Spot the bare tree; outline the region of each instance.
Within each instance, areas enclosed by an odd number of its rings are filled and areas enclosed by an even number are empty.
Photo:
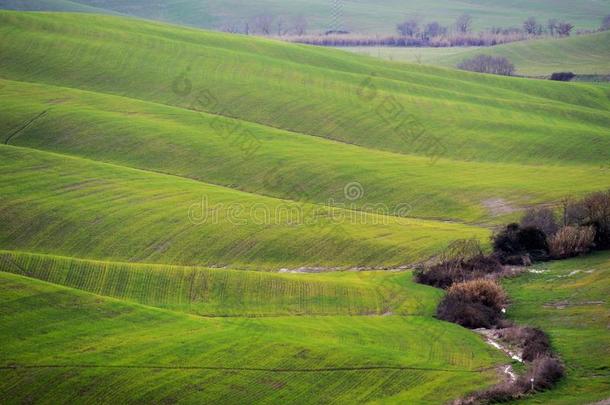
[[[600,28],[603,31],[610,30],[610,15],[606,15],[603,19]]]
[[[447,28],[443,26],[442,26],[437,22],[431,22],[426,25],[424,30],[424,34],[427,38],[431,38],[441,36],[446,34],[447,32]]]
[[[505,57],[495,57],[481,54],[470,59],[465,60],[457,66],[459,69],[482,73],[486,73],[493,74],[510,76],[514,74],[515,70],[515,66]]]
[[[407,37],[412,37],[416,36],[419,32],[419,18],[410,18],[397,25],[397,30],[400,35]]]
[[[260,33],[264,35],[271,35],[272,26],[274,19],[274,17],[268,14],[262,14],[254,17],[252,22],[255,30]]]
[[[557,32],[559,36],[570,36],[571,33],[574,27],[574,25],[568,22],[560,22],[557,27]]]
[[[553,18],[554,19],[549,19],[547,23],[547,28],[551,36],[555,36],[557,32],[558,24],[559,24],[558,20]]]
[[[308,26],[308,22],[304,16],[303,15],[299,15],[295,17],[294,18],[292,22],[294,33],[299,36],[304,36],[307,32]]]
[[[232,22],[227,22],[229,23],[225,23],[221,28],[222,33],[223,32],[232,33],[240,33],[240,29],[238,23]]]
[[[279,17],[276,21],[277,34],[278,36],[282,36],[286,34],[288,32],[287,31],[283,18]]]
[[[537,21],[535,17],[529,17],[523,24],[523,28],[526,33],[530,35],[540,35],[542,32],[542,27]]]
[[[463,14],[457,18],[455,25],[456,25],[456,30],[460,33],[467,33],[471,31],[472,27],[472,18],[471,16],[467,14]]]

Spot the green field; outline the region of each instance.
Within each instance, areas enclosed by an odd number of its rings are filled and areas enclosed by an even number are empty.
[[[341,48],[349,51],[389,60],[449,67],[455,67],[462,61],[480,54],[505,57],[509,59],[516,67],[516,74],[526,76],[549,76],[554,72],[572,72],[578,75],[610,75],[610,32],[603,32],[598,34],[575,36],[562,39],[544,39],[519,42],[484,48],[427,48],[359,47]]]
[[[513,302],[508,316],[521,324],[538,326],[547,332],[551,337],[554,348],[566,364],[568,371],[567,378],[555,389],[519,403],[544,404],[572,404],[593,403],[610,398],[610,336],[608,330],[610,319],[610,304],[608,300],[610,293],[610,254],[604,252],[585,258],[534,266],[537,273],[530,273],[504,282]]]
[[[425,403],[439,403],[495,380],[493,365],[501,361],[501,355],[483,343],[481,339],[459,327],[422,316],[400,317],[349,316],[248,318],[202,318],[118,301],[6,273],[0,273],[0,300],[3,312],[1,334],[4,344],[0,352],[3,399],[8,403],[19,403],[27,399],[45,403],[68,402],[78,394],[78,402],[168,401],[236,403],[242,401],[268,403],[281,400],[308,403],[315,397],[339,402],[381,400],[396,402],[407,400]],[[165,292],[154,288],[148,291],[150,296]]]
[[[435,256],[454,239],[476,238],[488,244],[493,227],[517,216],[532,204],[556,204],[568,193],[575,196],[610,187],[610,87],[480,75],[441,68],[395,63],[340,51],[204,31],[118,17],[84,14],[4,12],[0,12],[0,247],[0,385],[2,402],[289,403],[443,403],[499,381],[496,367],[509,361],[472,332],[432,318],[442,292],[413,283],[409,266]]]
[[[496,0],[429,0],[424,3],[414,0],[353,1],[343,1],[342,26],[350,31],[368,33],[394,33],[396,24],[406,17],[416,15],[427,21],[435,20],[450,26],[460,14],[467,13],[473,15],[475,28],[488,28],[492,26],[520,26],[527,17],[534,16],[543,22],[550,18],[565,19],[574,23],[578,29],[598,28],[602,17],[610,12],[610,2],[606,0],[580,0],[577,8],[571,0],[544,0],[528,1],[522,0],[507,2]],[[170,0],[155,2],[138,0],[0,0],[0,8],[29,11],[33,10],[74,11],[110,12],[206,28],[221,28],[228,23],[238,23],[261,14],[267,14],[284,21],[284,27],[291,27],[291,19],[300,15],[305,16],[312,31],[323,31],[332,27],[332,0],[261,0],[254,2],[243,0]]]

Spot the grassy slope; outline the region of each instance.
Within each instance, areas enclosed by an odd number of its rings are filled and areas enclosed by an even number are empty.
[[[609,183],[596,166],[568,165],[547,167],[511,164],[497,164],[443,160],[431,165],[430,158],[383,152],[233,120],[211,115],[118,97],[61,88],[0,80],[0,93],[3,97],[0,124],[4,138],[14,145],[74,155],[137,168],[167,173],[260,194],[324,204],[329,202],[367,209],[378,203],[385,204],[390,215],[400,204],[409,203],[408,216],[476,221],[488,221],[491,213],[484,207],[485,200],[501,198],[516,206],[556,200],[564,196],[566,188],[577,194],[606,187]],[[225,139],[217,129],[220,122],[231,128],[239,126],[258,138],[256,154],[245,158],[236,139]],[[356,201],[346,200],[344,186],[355,179],[363,186],[364,194]],[[27,121],[43,112],[47,113],[14,136],[10,136]],[[484,179],[472,173],[486,173]]]
[[[567,365],[568,377],[556,389],[521,402],[535,404],[576,404],[591,403],[610,398],[610,337],[608,331],[610,320],[610,304],[608,300],[610,293],[610,253],[604,252],[584,258],[547,264],[535,267],[546,272],[540,274],[530,273],[504,282],[513,301],[509,314],[518,323],[538,326],[550,334],[553,345]]]
[[[433,316],[441,291],[411,282],[411,273],[363,272],[308,274],[282,274],[187,267],[89,261],[62,257],[0,251],[0,270],[135,303],[204,316],[253,316],[306,315],[381,315],[385,314]]]
[[[487,48],[365,48],[352,47],[344,49],[349,51],[391,60],[426,64],[449,67],[456,67],[462,60],[481,54],[506,57],[516,66],[518,75],[533,76],[547,76],[554,72],[570,71],[580,75],[610,75],[610,32],[602,32],[597,34],[578,36],[562,39],[547,39],[519,42]]]
[[[0,75],[7,79],[36,82],[96,91],[225,115],[297,132],[378,149],[426,156],[431,153],[465,160],[543,163],[571,162],[587,164],[610,160],[610,137],[605,129],[610,125],[609,100],[606,89],[587,85],[554,83],[469,74],[425,67],[394,64],[332,50],[190,30],[111,17],[6,13],[0,13],[2,23]],[[173,92],[173,84],[184,75],[193,87],[191,93]],[[40,60],[45,60],[45,69],[39,69]],[[423,127],[426,136],[418,136]],[[405,110],[399,114],[396,105]]]
[[[448,25],[453,23],[456,17],[465,12],[473,15],[476,28],[487,28],[491,26],[519,26],[527,17],[536,16],[541,22],[550,18],[566,19],[576,24],[578,28],[597,28],[603,15],[607,14],[610,6],[607,0],[583,0],[576,6],[569,0],[558,0],[517,1],[505,2],[498,0],[470,0],[466,1],[448,0],[429,0],[424,3],[416,0],[395,0],[369,1],[345,1],[343,5],[344,24],[347,29],[359,32],[380,33],[393,33],[398,22],[407,15],[417,15],[427,20],[435,20]],[[261,0],[254,2],[239,0],[169,0],[154,3],[144,0],[75,0],[71,2],[95,6],[131,15],[209,28],[220,28],[224,23],[239,21],[263,13],[290,18],[299,15],[306,16],[310,24],[310,28],[316,30],[327,30],[331,25],[332,2],[324,0]],[[33,0],[0,0],[0,7],[16,9],[30,9],[39,3]],[[47,1],[55,10],[60,0]]]
[[[241,319],[205,319],[124,303],[14,275],[0,273],[2,316],[0,332],[3,342],[0,359],[3,366],[14,365],[2,370],[1,384],[9,404],[28,398],[44,403],[65,402],[78,393],[80,401],[113,402],[132,401],[159,402],[177,400],[184,402],[251,402],[266,403],[280,400],[305,403],[314,398],[355,402],[384,399],[430,403],[442,402],[493,379],[493,371],[478,371],[496,363],[500,356],[474,335],[461,328],[423,317],[349,317]],[[110,394],[106,390],[119,381]]]
[[[0,244],[3,248],[106,260],[151,262],[194,265],[228,265],[257,269],[276,269],[286,266],[394,266],[419,260],[432,254],[450,241],[464,235],[486,238],[488,231],[476,227],[440,222],[375,215],[318,205],[303,204],[255,195],[185,179],[29,149],[0,145],[0,176],[3,192],[0,196],[0,217],[4,225],[0,230]]]

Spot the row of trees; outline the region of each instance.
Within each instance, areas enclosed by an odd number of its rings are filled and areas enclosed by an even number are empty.
[[[396,27],[398,34],[407,37],[431,38],[448,35],[449,33],[458,34],[467,34],[472,32],[473,18],[467,14],[463,14],[457,18],[452,27],[444,26],[435,21],[427,23],[422,23],[419,17],[411,17],[400,23]],[[538,36],[547,33],[553,36],[569,36],[574,28],[573,24],[555,19],[548,20],[545,28],[535,17],[531,17],[523,22],[522,28],[511,28],[493,27],[488,30],[489,33],[496,35],[501,34],[505,35],[519,33],[524,33],[531,36]],[[606,25],[610,27],[610,16],[602,24],[602,28]]]
[[[224,24],[220,29],[225,32],[236,33],[248,35],[280,36],[291,35],[301,36],[306,35],[309,27],[309,23],[305,17],[300,15],[287,19],[280,17],[275,17],[269,14],[260,14],[248,19]]]

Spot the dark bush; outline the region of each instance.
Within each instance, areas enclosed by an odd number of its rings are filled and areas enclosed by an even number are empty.
[[[415,280],[419,283],[433,286],[439,288],[446,289],[455,283],[462,282],[484,277],[491,274],[499,274],[503,270],[500,262],[494,257],[486,256],[483,252],[479,242],[476,240],[461,240],[453,242],[440,256],[440,260],[436,263],[428,266],[423,266],[415,271]]]
[[[528,264],[529,258],[536,261],[548,259],[549,253],[549,249],[546,234],[540,229],[533,227],[527,227],[523,228],[518,224],[514,223],[508,225],[499,232],[494,235],[493,241],[494,254],[502,264],[521,265]]]
[[[574,73],[570,72],[556,72],[551,75],[550,80],[557,81],[563,81],[565,82],[570,81],[576,76]]]
[[[469,59],[465,60],[456,66],[460,69],[482,73],[512,76],[515,71],[515,67],[506,57],[495,57],[487,55],[479,55]]]
[[[461,325],[469,328],[478,328],[482,327],[487,328],[497,325],[502,317],[502,310],[505,306],[507,302],[507,297],[503,289],[495,282],[491,280],[478,279],[462,283],[455,284],[448,290],[446,295],[437,308],[437,317],[443,320]]]
[[[559,228],[555,213],[551,208],[532,208],[527,211],[521,219],[520,226],[523,228],[533,227],[541,230],[549,237],[555,234]]]
[[[535,391],[543,391],[552,388],[565,374],[565,369],[560,360],[550,356],[543,356],[535,359],[532,364],[527,373],[519,378],[516,384],[521,388],[522,392],[531,392],[532,388],[531,378],[534,380],[533,385]]]

